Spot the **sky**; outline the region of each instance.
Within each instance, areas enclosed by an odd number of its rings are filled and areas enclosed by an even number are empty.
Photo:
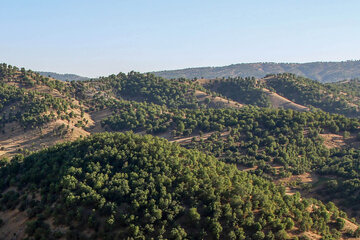
[[[50,0],[24,0],[8,1],[0,0],[0,62],[38,71],[51,71],[61,73],[72,73],[90,77],[104,76],[133,70],[143,72],[205,66],[221,66],[238,63],[259,62],[302,62],[356,60],[360,59],[360,0],[221,0],[181,0],[176,1],[166,0]]]

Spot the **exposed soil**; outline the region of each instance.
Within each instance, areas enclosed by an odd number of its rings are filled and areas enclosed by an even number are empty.
[[[346,144],[342,135],[328,133],[326,134],[319,134],[324,140],[324,146],[328,148],[329,149],[336,148],[340,148],[345,146]]]
[[[265,88],[262,88],[263,92],[268,96],[271,106],[271,107],[276,108],[292,109],[298,111],[307,111],[311,110],[307,107],[296,103],[284,97]],[[202,85],[206,84],[214,80],[206,79],[198,79],[196,82]],[[196,95],[197,94],[203,98],[205,98],[207,94],[203,92],[199,91],[196,91]],[[237,106],[236,103],[241,105],[240,106],[240,107],[244,105],[243,104],[233,101],[229,101],[231,102],[230,107],[234,107],[234,104],[231,103],[235,103],[235,107]],[[266,80],[265,78],[264,79],[260,79],[257,81],[261,82]],[[219,101],[225,102],[223,101],[228,101],[228,100],[221,98],[223,99]]]
[[[25,235],[26,221],[27,223],[28,219],[26,212],[22,212],[17,209],[13,209],[15,210],[9,210],[2,212],[1,213],[1,219],[3,220],[4,224],[0,229],[0,234],[1,238],[0,239],[8,240],[9,239],[13,240],[24,239]]]
[[[279,95],[279,94],[272,92],[269,90],[265,88],[261,89],[266,93],[270,101],[272,107],[277,108],[291,109],[302,112],[307,111],[309,111],[309,108],[291,101],[288,99]]]
[[[104,129],[101,125],[101,121],[112,114],[111,110],[109,109],[105,109],[103,110],[95,111],[90,113],[89,116],[92,120],[92,122],[87,129],[88,131],[92,133],[103,132],[104,130]]]
[[[10,156],[21,152],[25,149],[32,151],[38,150],[44,147],[52,146],[57,143],[65,141],[74,140],[82,136],[86,136],[91,134],[85,130],[81,127],[74,126],[78,123],[77,122],[84,119],[88,121],[88,124],[94,124],[92,119],[86,113],[82,119],[79,112],[78,117],[74,118],[69,121],[59,119],[50,122],[44,125],[40,128],[30,129],[26,130],[16,122],[6,124],[5,129],[5,133],[0,133],[0,146],[4,148],[0,151],[0,156],[5,155]],[[62,130],[67,130],[67,133],[62,134],[60,130],[64,126],[66,127]],[[72,110],[76,113],[77,110]]]
[[[226,99],[221,97],[213,97],[205,92],[197,90],[195,92],[196,99],[197,98],[200,103],[204,103],[205,101],[205,99],[210,99],[210,103],[208,104],[212,107],[221,107],[240,108],[244,106],[244,105],[238,102],[231,100]]]
[[[285,187],[285,194],[289,195],[293,195],[300,190],[297,189],[290,186],[294,183],[310,183],[312,184],[318,181],[318,177],[316,174],[312,173],[303,173],[305,174],[298,175],[294,175],[290,177],[281,179],[277,181],[277,184],[286,186]]]

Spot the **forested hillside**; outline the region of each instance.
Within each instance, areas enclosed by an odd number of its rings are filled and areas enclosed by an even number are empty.
[[[313,80],[288,73],[282,73],[284,74],[270,75],[260,79],[250,78],[224,78],[208,80],[196,80],[205,88],[223,95],[224,96],[244,104],[248,104],[263,107],[270,107],[290,109],[301,111],[307,111],[311,109],[320,109],[327,112],[341,114],[350,117],[360,117],[360,100],[358,91],[359,89],[359,83],[356,79],[338,83],[332,83],[324,84]]]
[[[318,201],[310,199],[301,199],[299,194],[291,196],[285,195],[284,190],[261,178],[238,170],[233,166],[224,164],[211,157],[197,151],[185,149],[161,139],[148,136],[142,137],[128,133],[126,134],[107,134],[95,135],[86,139],[60,145],[31,155],[23,159],[19,157],[13,159],[12,163],[0,169],[0,189],[5,192],[1,195],[1,211],[7,213],[18,207],[20,212],[29,218],[24,233],[35,239],[43,238],[50,239],[64,237],[71,239],[113,239],[117,238],[196,239],[284,239],[311,231],[322,235],[328,239],[341,237],[345,214],[331,204],[325,205]]]
[[[7,153],[12,154],[19,152],[38,149],[47,146],[55,144],[56,142],[75,139],[82,135],[87,135],[83,128],[89,124],[89,117],[80,102],[72,96],[72,92],[77,92],[71,85],[60,81],[42,76],[29,70],[22,69],[1,63],[0,71],[0,156]]]
[[[220,67],[206,67],[192,68],[154,72],[155,75],[170,79],[175,78],[187,78],[191,79],[196,78],[206,78],[208,79],[228,77],[247,77],[252,76],[257,78],[261,78],[268,74],[291,73],[313,79],[323,83],[336,82],[348,79],[358,78],[360,75],[360,61],[345,61],[343,62],[321,62],[299,63],[248,63],[236,64]]]
[[[255,174],[274,180],[285,178],[306,173],[315,173],[326,177],[325,183],[337,183],[331,188],[339,195],[329,194],[328,200],[340,199],[340,205],[353,210],[355,217],[360,217],[357,211],[360,207],[360,189],[358,189],[357,179],[360,173],[357,166],[359,165],[357,148],[360,144],[359,120],[355,119],[349,119],[339,115],[332,115],[323,112],[303,113],[290,110],[269,110],[245,107],[239,110],[224,109],[182,110],[171,111],[153,106],[139,105],[129,103],[127,107],[131,110],[116,111],[102,122],[105,129],[116,131],[132,130],[138,132],[146,131],[147,133],[165,135],[171,132],[171,138],[189,138],[181,143],[188,148],[194,148],[215,156],[224,162],[237,164],[241,168],[253,169]],[[329,148],[323,141],[329,137],[338,138],[344,144],[344,148]],[[344,199],[345,194],[349,197]]]
[[[151,74],[123,73],[91,80],[63,82],[23,69],[2,64],[0,68],[0,118],[1,122],[0,145],[0,209],[0,233],[8,240],[15,233],[22,238],[26,236],[30,239],[112,239],[117,238],[164,239],[348,239],[360,235],[356,221],[360,219],[360,150],[360,125],[359,116],[357,99],[359,84],[356,79],[334,84],[323,84],[292,74],[269,75],[260,79],[253,78],[185,79],[168,80]],[[113,134],[107,133],[92,135],[99,132],[125,132]],[[149,133],[158,137],[144,136]],[[47,147],[64,142],[51,148]]]
[[[261,107],[269,107],[270,103],[268,98],[266,94],[262,89],[261,82],[254,78],[255,77],[249,78],[241,78],[240,77],[236,78],[218,79],[207,81],[208,82],[203,82],[203,86],[206,88],[219,93],[229,98],[245,104],[258,106]]]
[[[271,75],[264,79],[265,85],[277,93],[299,104],[311,107],[319,108],[324,111],[342,114],[354,117],[358,117],[360,112],[359,105],[359,98],[357,93],[349,88],[345,88],[348,83],[347,83],[342,87],[338,84],[322,84],[307,78],[300,77],[293,74],[279,74],[275,75]]]

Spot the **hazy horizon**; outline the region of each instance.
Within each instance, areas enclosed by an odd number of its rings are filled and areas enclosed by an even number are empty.
[[[134,71],[145,72],[201,67],[209,67],[224,66],[241,63],[271,62],[284,63],[299,63],[325,61],[343,61],[360,59],[360,50],[357,46],[360,39],[360,32],[358,28],[360,21],[357,11],[360,6],[360,2],[354,0],[346,1],[313,1],[305,0],[300,2],[288,1],[223,1],[183,1],[179,2],[159,1],[83,1],[53,1],[49,2],[38,0],[29,2],[23,0],[3,3],[0,12],[0,26],[6,34],[0,38],[0,62],[39,71],[75,74],[90,77],[106,76],[113,73]]]
[[[254,62],[249,62],[235,63],[226,65],[216,66],[192,66],[183,68],[173,69],[166,69],[150,71],[142,72],[145,73],[152,72],[171,71],[181,70],[197,68],[208,68],[225,67],[233,65],[246,64],[258,64],[265,63],[284,64],[300,64],[328,62],[343,62],[360,61],[360,59],[351,59],[353,60],[349,60],[329,61],[322,61],[302,62]],[[30,69],[37,72],[49,72],[59,74],[73,74],[78,75],[82,77],[87,77],[89,76],[83,75],[82,75],[70,72],[60,72],[52,71],[40,70]],[[120,71],[116,72],[110,73],[107,75],[99,75],[91,78],[106,76],[119,73]],[[131,71],[137,71],[135,70],[131,70],[123,73],[127,73]]]

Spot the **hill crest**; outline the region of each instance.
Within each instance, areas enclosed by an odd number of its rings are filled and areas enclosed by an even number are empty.
[[[38,71],[39,74],[45,77],[50,77],[58,80],[65,81],[78,81],[89,80],[90,78],[82,76],[81,76],[74,74],[70,74],[68,73],[62,74],[54,72],[48,72]]]
[[[159,71],[153,72],[155,75],[171,79],[172,78],[178,78],[182,77],[191,79],[196,78],[210,78],[208,79],[227,77],[245,77],[252,76],[257,78],[261,78],[268,74],[287,73],[291,73],[313,79],[322,82],[334,82],[341,81],[345,79],[350,79],[360,77],[360,60],[354,61],[330,62],[289,63],[262,62],[254,63],[244,63],[215,67],[201,67],[189,68],[174,70]]]

